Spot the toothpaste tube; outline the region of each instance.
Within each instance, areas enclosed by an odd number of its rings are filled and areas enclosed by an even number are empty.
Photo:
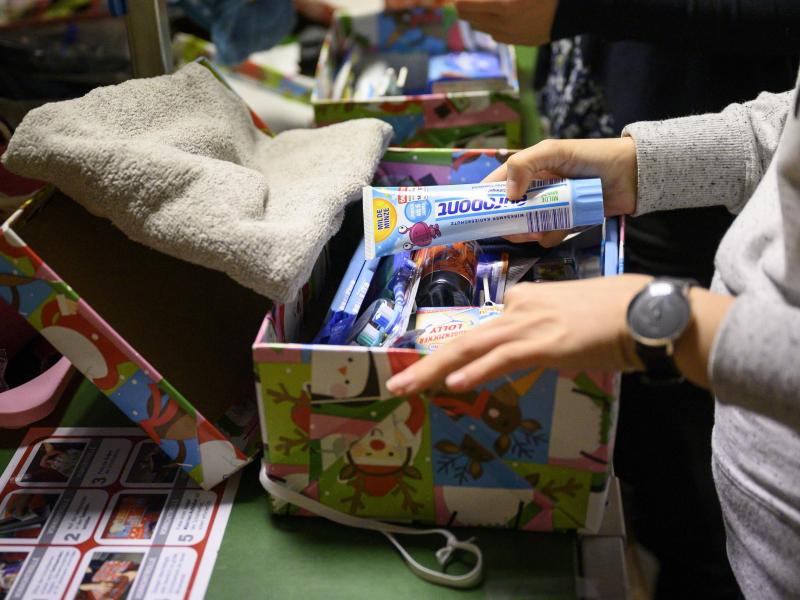
[[[511,201],[506,196],[506,182],[420,187],[364,187],[363,199],[366,258],[383,256],[433,245],[444,245],[490,237],[567,229],[603,223],[604,214],[601,182],[597,179],[559,179],[533,180],[521,200]]]

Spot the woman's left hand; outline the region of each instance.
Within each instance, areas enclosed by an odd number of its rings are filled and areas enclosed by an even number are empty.
[[[504,314],[464,334],[391,378],[386,385],[394,395],[405,395],[436,386],[444,380],[448,388],[454,391],[465,391],[509,373],[533,366],[612,371],[626,371],[642,367],[634,351],[634,343],[627,330],[626,321],[627,306],[633,297],[651,278],[641,275],[623,275],[612,277],[553,283],[519,283],[506,293]]]

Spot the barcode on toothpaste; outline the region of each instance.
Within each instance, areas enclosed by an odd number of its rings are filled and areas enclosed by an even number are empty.
[[[563,183],[566,180],[562,178],[550,178],[548,179],[535,179],[531,181],[529,187],[534,188],[544,187]]]
[[[534,233],[538,232],[568,229],[572,229],[572,223],[571,206],[547,209],[543,209],[532,211],[528,213],[528,221],[529,231]]]

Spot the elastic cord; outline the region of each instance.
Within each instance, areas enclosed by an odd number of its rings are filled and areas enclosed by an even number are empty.
[[[267,492],[279,499],[343,525],[380,532],[394,545],[413,573],[422,579],[433,583],[449,587],[463,589],[473,587],[481,581],[483,573],[483,561],[481,549],[474,543],[474,537],[461,542],[454,534],[445,529],[418,529],[391,524],[376,520],[357,517],[339,512],[270,479],[266,470],[266,465],[262,464],[259,477],[262,485]],[[446,540],[446,544],[435,552],[437,560],[443,569],[453,556],[454,552],[460,550],[475,555],[476,563],[468,573],[461,575],[452,575],[425,567],[415,560],[396,538],[394,534],[421,535],[442,535]]]

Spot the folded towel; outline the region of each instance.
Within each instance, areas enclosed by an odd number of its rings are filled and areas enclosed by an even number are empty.
[[[78,99],[48,104],[30,112],[18,127],[2,160],[8,169],[20,175],[51,182],[96,215],[109,219],[128,237],[177,258],[222,271],[241,284],[280,303],[291,301],[308,278],[324,245],[341,226],[345,205],[360,198],[362,186],[369,184],[392,135],[391,126],[374,119],[355,120],[318,129],[286,131],[271,139],[254,126],[246,106],[205,67],[192,63],[174,74],[99,88]]]

